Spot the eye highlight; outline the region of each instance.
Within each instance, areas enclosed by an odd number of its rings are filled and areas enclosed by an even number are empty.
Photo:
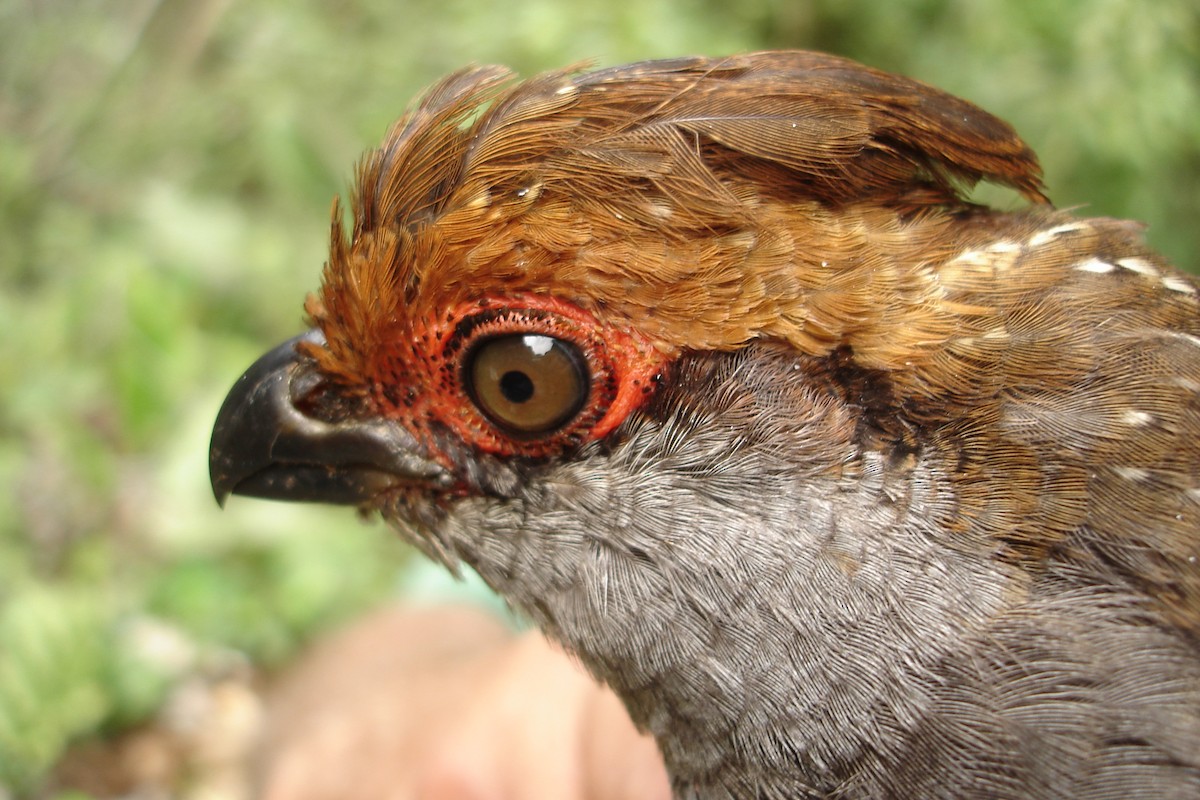
[[[569,341],[537,333],[516,333],[482,339],[471,347],[465,357],[463,378],[469,396],[488,420],[511,435],[522,437],[536,437],[554,432],[573,420],[587,402],[590,392],[590,379],[585,360],[577,347]]]

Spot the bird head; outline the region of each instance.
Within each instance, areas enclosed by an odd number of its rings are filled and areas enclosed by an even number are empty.
[[[780,796],[882,769],[907,715],[919,718],[932,690],[917,684],[1013,602],[1030,597],[1049,557],[1086,523],[1087,457],[1107,447],[1101,424],[1059,448],[1061,414],[1105,357],[1091,340],[1078,356],[1073,338],[1103,320],[1117,336],[1125,301],[1165,294],[1177,304],[1195,303],[1195,289],[1112,282],[1121,258],[1169,282],[1126,224],[1081,222],[1046,207],[1036,158],[1007,124],[940,90],[827,55],[774,51],[728,58],[658,61],[596,71],[564,70],[515,83],[503,68],[467,68],[432,87],[359,165],[347,230],[336,202],[322,287],[305,304],[312,330],[266,354],[235,385],[217,419],[211,453],[212,484],[220,501],[230,494],[351,504],[380,513],[418,547],[455,570],[463,561],[620,693],[637,723],[655,732],[678,786],[791,787]],[[962,191],[981,179],[1012,187],[1035,207],[1012,215],[969,204]],[[1127,411],[1134,389],[1094,392],[1090,409],[1104,422]],[[1012,398],[1037,397],[1022,413]]]
[[[316,419],[391,425],[411,439],[411,450],[465,487],[463,461],[483,453],[498,458],[545,459],[604,439],[648,401],[683,352],[733,351],[757,340],[773,340],[816,357],[850,347],[857,362],[885,369],[908,365],[941,342],[958,310],[943,307],[935,272],[907,266],[880,274],[880,253],[937,234],[910,222],[946,206],[964,207],[957,190],[986,176],[1040,200],[1037,160],[1004,123],[945,93],[829,56],[799,52],[653,62],[594,72],[560,71],[515,84],[501,67],[472,68],[450,76],[427,92],[358,168],[349,235],[336,201],[323,287],[305,305],[313,330],[260,366],[274,368],[293,351],[307,379],[289,381],[290,405]],[[213,456],[217,493],[248,492],[263,479]]]

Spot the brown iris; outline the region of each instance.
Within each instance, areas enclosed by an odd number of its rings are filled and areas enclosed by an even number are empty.
[[[573,344],[558,338],[535,333],[520,333],[484,339],[473,347],[467,356],[464,376],[469,395],[488,419],[503,430],[518,436],[536,436],[553,432],[574,418],[588,399],[590,383],[584,359]]]

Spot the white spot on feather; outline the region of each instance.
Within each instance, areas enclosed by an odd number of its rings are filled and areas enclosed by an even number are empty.
[[[958,255],[949,263],[954,264],[959,264],[973,266],[982,266],[989,260],[979,250],[965,250]]]
[[[651,215],[656,218],[665,220],[671,218],[674,214],[674,207],[669,202],[654,200],[647,202],[647,207]]]
[[[1039,247],[1053,240],[1062,234],[1082,230],[1088,227],[1086,223],[1079,221],[1061,224],[1038,232],[1029,239],[1028,243],[1030,247]]]
[[[1189,282],[1181,278],[1174,276],[1167,276],[1162,279],[1162,286],[1168,290],[1182,293],[1195,295],[1197,292],[1196,288]]]
[[[948,262],[946,266],[952,268],[956,267],[971,271],[978,270],[986,270],[994,272],[1004,271],[1013,265],[1022,251],[1020,247],[1007,247],[1005,242],[998,247],[990,246],[985,250],[967,250],[962,252]],[[957,276],[953,271],[943,269],[943,276],[953,280]]]
[[[1157,268],[1147,260],[1139,257],[1127,257],[1118,260],[1116,265],[1133,272],[1150,277],[1158,278],[1160,274]]]
[[[492,198],[491,194],[487,189],[482,190],[463,204],[464,208],[475,210],[491,206]]]
[[[1133,426],[1141,426],[1149,424],[1153,420],[1153,416],[1147,412],[1131,409],[1125,412],[1123,416],[1123,421],[1127,424]]]
[[[1096,258],[1092,258],[1076,265],[1075,270],[1100,274],[1111,272],[1115,269],[1114,265]]]
[[[1146,469],[1134,467],[1114,467],[1114,472],[1120,477],[1126,480],[1133,481],[1144,481],[1149,477],[1149,473]]]

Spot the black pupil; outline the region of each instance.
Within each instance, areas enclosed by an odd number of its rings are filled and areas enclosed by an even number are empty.
[[[500,379],[499,387],[504,397],[509,401],[515,403],[523,403],[532,398],[534,391],[534,385],[531,379],[523,372],[511,370],[504,373]]]

